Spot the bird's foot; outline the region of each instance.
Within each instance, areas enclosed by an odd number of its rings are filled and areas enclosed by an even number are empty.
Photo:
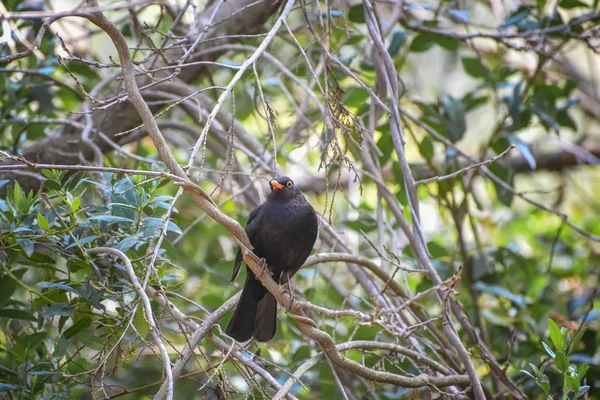
[[[285,310],[286,313],[289,313],[292,308],[295,301],[295,296],[284,289],[284,294],[288,294],[289,296],[289,302]]]
[[[295,297],[292,290],[289,280],[289,278],[285,284],[281,286],[282,290],[282,295],[285,295],[289,296],[289,303],[284,311],[288,312],[290,311],[292,307],[295,300]]]
[[[260,269],[259,271],[259,275],[256,275],[256,278],[258,281],[259,277],[266,273],[266,270],[268,270],[268,263],[266,259],[264,258],[260,258],[259,261],[259,265]]]

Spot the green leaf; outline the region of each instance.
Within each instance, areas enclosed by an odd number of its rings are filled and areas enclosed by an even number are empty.
[[[360,23],[365,23],[366,21],[364,13],[364,9],[362,3],[351,7],[350,8],[348,12],[348,18],[351,22]]]
[[[570,391],[577,392],[579,389],[579,381],[573,376],[568,375],[565,380],[568,391]]]
[[[370,96],[368,92],[359,86],[352,86],[347,90],[347,94],[344,103],[346,106],[353,107],[359,107],[367,102]]]
[[[61,316],[72,316],[76,308],[66,303],[56,303],[47,308],[41,315],[45,318],[49,318],[56,315]]]
[[[582,380],[585,376],[590,367],[589,366],[587,363],[582,363],[577,367],[576,372],[580,380]]]
[[[50,376],[57,375],[57,373],[50,371],[31,371],[30,370],[29,375],[40,376]]]
[[[484,66],[478,58],[472,57],[463,57],[461,61],[464,69],[467,74],[473,77],[477,78],[488,79],[490,75],[490,72],[487,67]]]
[[[563,93],[565,97],[567,97],[571,96],[572,92],[580,86],[580,82],[578,80],[572,79],[567,79],[563,87]]]
[[[160,278],[160,281],[163,282],[167,282],[173,280],[181,280],[185,278],[181,274],[175,273],[170,273],[172,274],[168,274]]]
[[[172,232],[180,235],[183,233],[181,229],[172,221],[169,221],[167,225],[167,230],[168,232]]]
[[[557,111],[556,120],[560,126],[572,129],[573,131],[577,131],[577,126],[574,120],[572,119],[567,110]]]
[[[147,237],[158,234],[162,228],[164,220],[162,218],[148,217],[142,221],[141,229],[143,237]],[[167,224],[167,231],[179,234],[183,234],[181,230],[174,222],[170,221]]]
[[[522,374],[524,374],[528,376],[533,379],[535,379],[535,378],[531,373],[527,371],[522,369],[523,370],[518,371]]]
[[[76,197],[71,204],[71,206],[73,213],[76,213],[80,206],[81,197]]]
[[[38,226],[45,231],[48,229],[48,225],[49,225],[47,220],[42,214],[38,214],[37,217]]]
[[[461,99],[461,103],[465,106],[465,112],[469,112],[474,110],[488,103],[488,98],[486,95],[480,96],[475,96],[474,93],[469,93]]]
[[[555,354],[546,343],[542,341],[543,342],[541,342],[544,348],[548,355],[550,355],[553,359],[555,358]]]
[[[139,307],[134,318],[133,325],[138,333],[142,339],[146,337],[150,331],[150,329],[146,320],[145,317],[142,307]]]
[[[68,285],[58,282],[40,282],[36,284],[36,287],[43,289],[62,289],[60,290],[76,293],[74,289]]]
[[[568,347],[567,354],[570,355],[576,348],[576,347],[583,337],[587,329],[587,327],[582,327],[575,335]]]
[[[171,182],[169,179],[163,179],[159,180],[156,187],[157,189],[167,185],[167,184]]]
[[[120,208],[124,208],[132,210],[137,210],[138,208],[137,206],[129,204],[121,203],[117,203],[113,202],[106,205],[110,208],[114,210]]]
[[[535,115],[537,115],[541,122],[547,130],[552,130],[558,133],[560,129],[560,125],[553,116],[544,110],[537,107],[532,107],[532,110]]]
[[[465,23],[469,21],[469,12],[465,10],[448,10],[447,12],[449,17],[455,21],[461,23]]]
[[[557,350],[562,352],[564,349],[564,341],[565,339],[556,323],[551,319],[548,319],[550,335],[552,342]]]
[[[105,344],[104,340],[91,332],[92,331],[87,329],[78,334],[77,338],[84,346],[88,347],[93,350],[100,351],[104,348]]]
[[[466,130],[466,124],[464,112],[464,108],[461,102],[449,94],[442,95],[441,104],[448,123],[446,129],[447,136],[451,141],[455,143],[463,137]]]
[[[582,397],[589,391],[590,387],[589,385],[582,385],[584,386],[580,386],[575,396],[575,398],[579,398]]]
[[[398,53],[404,43],[406,39],[406,31],[397,28],[393,28],[393,33],[394,31],[391,42],[388,48],[388,53],[393,57]]]
[[[352,339],[355,340],[374,340],[375,335],[380,332],[380,328],[375,326],[374,327],[364,326],[360,326],[356,331]]]
[[[90,220],[94,220],[106,222],[111,223],[119,222],[128,223],[132,223],[135,221],[133,220],[128,218],[116,216],[108,215],[100,215],[98,216],[93,216],[88,219]]]
[[[543,371],[541,372],[535,364],[531,363],[529,363],[529,364],[533,371],[536,379],[541,379],[541,374],[542,376]]]
[[[529,16],[529,10],[525,10],[520,12],[519,12],[506,19],[502,24],[498,26],[498,29],[503,29],[513,25],[517,24]]]
[[[358,32],[354,32],[356,33],[350,35],[350,37],[346,40],[345,45],[351,46],[359,44],[365,37]],[[346,31],[344,31],[344,35],[346,38]]]
[[[79,246],[84,246],[84,245],[95,241],[98,237],[97,235],[93,235],[82,238],[79,238],[77,241],[72,243],[68,246],[65,248],[68,249],[73,248]]]
[[[521,81],[513,87],[512,93],[505,98],[512,121],[512,130],[517,130],[521,128],[526,124],[528,118],[523,118],[523,113],[525,112],[526,108],[522,104],[521,99],[523,87],[523,81]],[[520,120],[524,119],[526,122]]]
[[[381,126],[377,127],[377,131],[381,132],[381,136],[377,142],[377,146],[381,152],[381,156],[380,158],[382,165],[388,162],[390,158],[393,151],[393,145],[389,123]]]
[[[84,179],[85,171],[79,171],[74,174],[68,178],[68,179],[64,185],[65,190],[70,191],[74,190],[78,185],[87,181]]]
[[[134,235],[130,236],[128,236],[117,244],[115,248],[123,252],[125,252],[137,244],[140,240],[140,238]]]
[[[4,373],[5,375],[9,375],[15,377],[19,376],[18,375],[15,371],[0,364],[0,372]]]
[[[21,247],[28,257],[31,257],[34,252],[34,242],[28,239],[18,238],[20,239],[16,239],[16,243]]]
[[[19,388],[19,386],[11,384],[4,383],[0,383],[0,393],[3,392],[7,392],[13,390],[18,390]]]
[[[41,331],[43,332],[38,332],[22,337],[22,340],[24,344],[28,347],[33,347],[40,343],[42,341],[47,337],[48,333]]]
[[[506,137],[505,136],[507,135],[502,135],[496,140],[491,144],[491,147],[496,154],[500,154],[507,149],[510,145],[510,143]]]
[[[435,43],[436,42],[432,39],[432,35],[426,34],[417,34],[411,42],[409,49],[410,52],[418,53],[427,51],[432,48]]]
[[[550,388],[551,388],[549,383],[548,382],[544,382],[536,381],[537,385],[547,394],[549,394]]]
[[[563,372],[563,373],[567,371],[569,367],[569,360],[567,356],[561,351],[557,351],[555,355],[555,365],[559,370]]]
[[[110,200],[114,203],[125,204],[134,208],[138,208],[141,206],[141,202],[139,193],[131,178],[125,178],[114,184],[113,194]],[[112,208],[114,216],[130,218],[134,218],[134,211],[128,208],[122,208],[116,205],[115,204]],[[251,99],[251,101],[250,107],[254,106]]]
[[[57,191],[61,191],[62,189],[62,187],[59,182],[56,181],[51,179],[46,179],[43,184],[47,189]]]
[[[64,337],[68,340],[73,337],[86,328],[90,326],[91,326],[91,317],[84,317],[76,322],[63,333]]]
[[[559,5],[559,7],[566,9],[570,9],[580,7],[590,7],[590,5],[578,0],[562,0]]]
[[[30,313],[28,312],[17,309],[0,309],[0,318],[5,318],[25,320],[36,322],[37,318]]]
[[[449,255],[448,254],[445,248],[441,246],[437,243],[433,241],[432,241],[428,243],[427,242],[427,247],[429,251],[429,252],[434,259],[442,257]]]
[[[419,148],[422,154],[427,160],[431,160],[433,158],[434,152],[434,145],[433,141],[429,135],[426,135],[419,145]]]
[[[348,227],[357,232],[361,230],[366,233],[374,231],[377,227],[376,223],[374,223],[372,219],[361,218],[356,220],[349,221],[349,220],[342,221],[343,224]]]
[[[16,207],[18,211],[22,214],[26,214],[28,210],[26,209],[26,205],[28,204],[26,195],[25,194],[17,181],[15,181],[15,183],[13,187],[13,200]]]
[[[438,35],[432,35],[434,43],[436,44],[447,51],[457,51],[461,41],[446,36]]]
[[[12,277],[8,275],[3,275],[0,279],[0,307],[6,305],[10,300],[18,285],[16,281]],[[22,268],[15,270],[11,270],[12,275],[13,275],[20,280],[28,269]]]
[[[311,354],[310,347],[306,345],[302,345],[293,353],[292,357],[292,361],[297,362],[299,362],[305,360],[309,358]]]
[[[63,331],[64,324],[71,318],[67,316],[62,316],[59,318],[58,329],[59,333]],[[63,340],[65,340],[63,336],[62,339]]]
[[[531,170],[535,170],[537,166],[535,158],[532,153],[529,144],[525,143],[519,138],[516,135],[510,134],[508,136],[509,141],[514,145],[521,154],[528,164]]]
[[[491,163],[488,167],[499,179],[503,181],[511,187],[514,187],[514,176],[512,172],[500,164],[498,163]],[[514,197],[514,193],[498,183],[494,181],[493,183],[499,201],[507,207],[511,207]]]
[[[92,270],[90,266],[86,261],[72,257],[67,260],[67,266],[70,272],[76,272],[79,270],[84,270],[87,275],[91,275],[92,274]]]

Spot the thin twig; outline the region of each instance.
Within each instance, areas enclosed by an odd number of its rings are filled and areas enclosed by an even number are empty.
[[[420,180],[415,182],[415,186],[416,185],[426,184],[432,182],[437,182],[453,178],[466,172],[473,169],[490,164],[502,158],[516,147],[512,145],[505,150],[501,153],[496,156],[482,162],[471,165],[466,167],[447,175],[441,176],[436,176],[431,178]]]

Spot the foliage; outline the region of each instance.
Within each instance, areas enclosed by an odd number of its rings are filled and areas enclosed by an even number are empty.
[[[0,202],[0,234],[2,267],[0,317],[8,319],[2,346],[2,374],[15,392],[24,397],[37,397],[47,393],[64,394],[81,392],[76,380],[65,379],[64,375],[77,374],[91,367],[92,358],[105,359],[117,350],[119,354],[115,362],[126,358],[131,349],[143,344],[148,328],[138,308],[138,299],[131,284],[123,275],[124,266],[107,259],[92,259],[84,249],[102,246],[121,250],[135,260],[134,267],[142,272],[145,259],[153,254],[152,241],[163,228],[163,218],[173,196],[159,195],[160,180],[144,181],[141,176],[121,177],[106,174],[93,180],[84,176],[83,171],[67,177],[63,171],[45,170],[47,194],[42,196],[26,195],[18,184],[9,188],[5,199]],[[171,290],[179,287],[186,273],[173,266],[162,250],[157,252],[156,275],[150,276],[149,283]],[[182,232],[173,221],[168,221],[167,233],[178,235]],[[137,340],[128,340],[126,348],[115,346],[123,337]],[[35,283],[33,287],[24,282],[24,277]],[[128,333],[130,323],[136,334]]]
[[[565,327],[559,328],[557,324],[550,318],[549,321],[550,336],[556,351],[553,351],[545,342],[541,342],[550,359],[543,362],[539,368],[535,365],[530,363],[532,373],[525,370],[521,370],[522,373],[534,379],[536,384],[551,398],[551,387],[550,380],[544,372],[547,365],[553,365],[560,372],[562,379],[562,399],[568,399],[571,392],[573,399],[579,398],[585,396],[588,392],[591,386],[582,384],[590,366],[584,362],[575,367],[571,363],[569,357],[577,346],[586,331],[585,326],[577,330],[572,338],[569,334],[569,330]]]

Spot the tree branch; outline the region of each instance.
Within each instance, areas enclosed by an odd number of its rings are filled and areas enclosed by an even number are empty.
[[[190,30],[189,37],[192,42],[200,33],[205,31],[203,40],[190,57],[190,62],[201,61],[196,54],[202,54],[203,61],[214,61],[228,49],[223,45],[239,39],[238,35],[253,33],[279,8],[281,0],[266,0],[262,1],[246,0],[228,0],[221,5],[215,13],[216,5],[209,7],[196,17],[196,24]],[[44,164],[80,164],[79,153],[87,160],[94,160],[94,150],[81,139],[81,130],[73,126],[65,126],[61,133],[45,137],[25,147],[22,154],[30,162]],[[111,140],[117,141],[116,134],[138,126],[141,120],[130,103],[121,101],[127,98],[122,98],[118,104],[107,109],[92,112],[92,132],[101,132]],[[155,76],[166,80],[159,84],[154,84],[153,88],[158,89],[164,86],[195,81],[210,71],[202,64],[192,64],[183,67],[177,77],[169,71],[157,71]],[[42,26],[36,39],[40,41],[49,26],[58,19],[76,14],[83,17],[90,16],[89,8],[85,11],[81,9],[43,17],[49,18]],[[18,180],[25,192],[39,189],[39,180],[29,176],[19,176]],[[105,153],[113,149],[107,141],[95,135],[93,141],[101,152]],[[177,59],[182,53],[177,49],[164,50],[163,53]],[[221,45],[223,50],[203,55],[204,49]],[[152,82],[147,76],[138,77],[140,87]],[[16,179],[14,174],[4,174],[3,178],[12,180]],[[161,106],[152,106],[152,112],[157,112]],[[215,22],[208,24],[213,13]],[[82,116],[75,116],[76,121],[82,120]],[[166,81],[167,77],[174,82]],[[6,164],[13,164],[11,160]]]
[[[288,315],[296,319],[302,332],[317,342],[334,364],[369,380],[413,388],[425,386],[439,387],[450,386],[468,386],[469,378],[463,375],[443,376],[431,376],[424,374],[414,377],[407,377],[387,372],[373,370],[342,356],[339,352],[330,336],[325,332],[317,328],[316,324],[304,314],[301,306],[293,303],[289,297],[283,295],[280,287],[274,281],[268,272],[262,268],[258,259],[251,251],[251,245],[245,232],[239,223],[221,212],[210,198],[196,185],[190,182],[182,186],[200,208],[214,220],[226,228],[239,243],[244,261],[262,283],[274,296],[278,302],[288,311]],[[174,158],[168,147],[148,106],[140,94],[135,77],[135,72],[126,41],[115,26],[100,13],[94,13],[87,18],[109,35],[117,49],[122,66],[124,81],[129,100],[133,105],[140,116],[163,161],[172,173],[182,178],[187,176]],[[88,0],[90,4],[95,5],[95,0]]]

